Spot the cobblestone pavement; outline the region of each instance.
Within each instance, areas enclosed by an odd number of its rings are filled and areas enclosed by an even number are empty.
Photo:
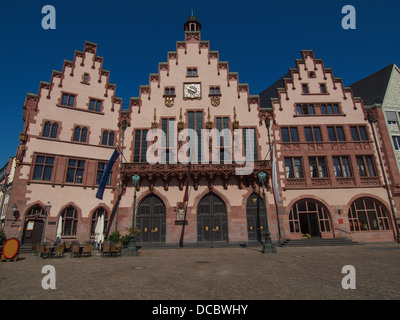
[[[260,247],[183,248],[141,249],[138,257],[125,256],[114,258],[101,257],[97,254],[84,258],[73,258],[67,253],[64,258],[38,259],[30,254],[21,254],[19,262],[0,262],[0,299],[52,299],[99,299],[192,300],[225,299],[239,300],[312,299],[332,299],[336,300],[359,299],[400,299],[400,245],[393,243],[332,247],[295,247],[277,248],[277,254],[262,255]],[[346,274],[341,273],[344,265],[353,265],[356,271],[356,289],[343,290],[341,283]],[[42,289],[42,279],[47,275],[41,272],[44,265],[53,265],[56,272],[56,289]]]

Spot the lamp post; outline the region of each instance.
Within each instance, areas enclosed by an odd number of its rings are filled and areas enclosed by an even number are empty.
[[[17,205],[14,203],[12,207],[12,210],[15,220],[17,220]]]
[[[132,176],[132,181],[134,188],[134,194],[133,211],[132,230],[131,229],[130,240],[127,249],[125,250],[125,254],[130,255],[136,256],[138,255],[136,245],[136,241],[134,233],[135,227],[135,220],[136,200],[136,192],[137,186],[141,178],[137,175],[133,175],[135,176]]]
[[[265,216],[266,232],[266,237],[262,253],[265,254],[273,253],[277,253],[276,249],[272,244],[269,230],[267,214],[266,201],[266,197],[265,193],[264,184],[266,181],[267,176],[265,172],[261,172],[259,173],[258,174],[258,178],[263,190],[264,212]]]
[[[50,212],[51,207],[52,207],[49,201],[48,201],[45,206],[45,216],[44,227],[42,232],[42,236],[41,243],[43,243],[44,239],[44,234],[46,230],[46,227],[48,216]]]

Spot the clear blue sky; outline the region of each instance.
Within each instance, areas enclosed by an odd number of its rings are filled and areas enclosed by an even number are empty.
[[[103,67],[110,71],[110,82],[117,84],[117,96],[123,98],[123,103],[128,105],[130,97],[139,95],[139,85],[148,84],[149,74],[158,72],[158,62],[167,61],[167,52],[176,50],[176,41],[184,40],[183,24],[191,13],[192,8],[202,25],[201,40],[209,40],[211,50],[219,50],[221,60],[229,62],[229,71],[238,72],[240,82],[249,84],[251,94],[258,94],[296,65],[294,59],[301,58],[300,49],[313,49],[317,58],[323,59],[325,67],[333,68],[334,76],[343,78],[346,86],[394,62],[399,63],[400,39],[399,2],[395,0],[385,1],[354,0],[316,1],[267,1],[208,0],[196,1],[110,1],[94,0],[66,1],[42,0],[26,1],[1,1],[0,10],[0,65],[1,69],[0,102],[1,115],[0,168],[5,164],[10,156],[15,156],[19,135],[23,128],[22,109],[27,92],[38,93],[39,81],[50,81],[52,70],[62,70],[64,59],[73,60],[74,50],[83,50],[85,39],[98,44],[98,55],[104,57]],[[44,30],[41,26],[43,5],[52,4],[56,10],[56,30]],[[356,30],[344,30],[341,26],[343,15],[340,10],[347,4],[353,5],[356,10]]]

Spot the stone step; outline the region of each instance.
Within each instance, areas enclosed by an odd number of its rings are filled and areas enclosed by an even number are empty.
[[[356,245],[360,245],[362,244],[357,242],[350,240],[352,239],[340,238],[327,239],[319,238],[308,238],[306,239],[298,239],[294,240],[288,239],[285,240],[278,245],[281,247],[301,247],[324,246],[341,246]]]

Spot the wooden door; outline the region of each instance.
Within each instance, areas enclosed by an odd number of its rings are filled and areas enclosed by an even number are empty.
[[[249,196],[246,206],[247,225],[248,237],[248,241],[253,242],[251,241],[264,242],[266,234],[265,229],[265,215],[263,199],[259,196],[254,193]]]
[[[227,242],[228,240],[227,218],[225,205],[221,199],[213,194],[209,194],[202,199],[198,207],[197,217],[198,233],[198,242],[207,242],[212,243],[217,242]]]
[[[136,227],[140,229],[141,231],[138,241],[140,243],[146,245],[165,243],[166,233],[166,211],[164,203],[157,197],[153,195],[150,195],[142,201],[138,208],[138,211],[136,223]]]

